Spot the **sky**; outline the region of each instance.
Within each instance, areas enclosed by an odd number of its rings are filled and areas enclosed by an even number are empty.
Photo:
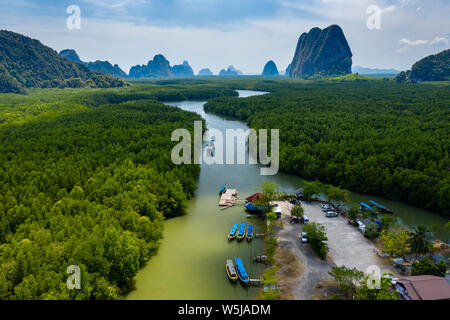
[[[39,40],[57,51],[64,49],[75,49],[83,61],[107,60],[118,65],[126,72],[134,65],[145,64],[157,54],[163,54],[173,65],[188,61],[196,73],[202,68],[210,68],[215,74],[231,65],[247,74],[260,74],[266,62],[273,59],[280,71],[284,71],[292,60],[299,36],[314,27],[324,28],[335,23],[342,27],[353,54],[353,65],[374,68],[392,68],[402,70],[410,69],[413,63],[428,55],[437,53],[450,47],[450,0],[444,0],[57,0],[0,0],[0,28],[20,33]],[[67,28],[67,22],[73,12],[66,12],[72,4],[80,8],[80,28]],[[377,20],[373,18],[376,12],[380,13]],[[376,5],[377,11],[369,11]]]

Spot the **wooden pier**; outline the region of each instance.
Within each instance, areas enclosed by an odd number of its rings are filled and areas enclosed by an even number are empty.
[[[237,190],[235,189],[227,189],[221,196],[219,202],[219,206],[228,207],[226,208],[233,206],[234,204],[237,200]]]
[[[249,285],[256,286],[262,286],[263,283],[262,283],[261,279],[249,279]]]

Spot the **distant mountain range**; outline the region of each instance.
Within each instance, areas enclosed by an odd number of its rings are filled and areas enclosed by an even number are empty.
[[[44,88],[87,87],[119,87],[129,85],[125,82],[115,77],[91,70],[85,66],[60,56],[57,52],[38,41],[11,31],[0,30],[0,93],[25,93],[25,88]]]
[[[193,70],[189,64],[188,61],[184,61],[183,64],[179,65],[170,66],[170,62],[161,54],[159,54],[154,56],[153,60],[151,60],[145,65],[139,65],[131,67],[129,75],[130,78],[151,78],[168,77],[166,78],[175,77],[191,77],[195,76]]]
[[[237,70],[233,65],[230,65],[227,70],[223,69],[219,72],[219,76],[238,76],[243,74],[242,71]]]
[[[110,62],[106,61],[102,61],[98,60],[94,62],[83,62],[79,57],[75,50],[71,49],[65,49],[60,52],[59,55],[69,59],[75,62],[83,64],[91,70],[100,72],[111,75],[117,77],[123,78],[127,78],[127,74],[116,64],[113,66]]]
[[[175,77],[194,77],[195,74],[194,74],[193,70],[187,61],[184,61],[183,64],[179,65],[175,65],[172,67],[172,71]]]
[[[186,60],[180,65],[170,66],[169,61],[161,54],[156,55],[145,65],[137,65],[130,68],[129,74],[123,71],[117,64],[113,65],[107,61],[83,62],[74,49],[65,49],[58,53],[38,41],[11,31],[0,30],[0,92],[25,93],[25,88],[106,87],[119,87],[129,85],[122,78],[195,77],[194,71]],[[324,29],[314,28],[300,36],[292,62],[285,71],[287,75],[293,78],[303,78],[310,79],[348,74],[352,72],[364,75],[389,75],[398,74],[395,81],[402,82],[413,82],[450,80],[450,50],[446,50],[436,55],[431,55],[415,63],[410,71],[403,72],[393,69],[374,69],[357,66],[351,68],[352,60],[352,54],[341,28],[336,24]],[[264,67],[262,76],[275,76],[280,74],[274,61],[268,61]],[[244,74],[231,65],[226,69],[222,69],[217,76],[224,77],[240,76]],[[210,69],[204,68],[199,71],[198,76],[214,76]]]
[[[208,68],[204,68],[200,70],[198,74],[198,76],[213,76],[213,75],[212,71]]]
[[[353,66],[352,68],[352,72],[355,73],[357,73],[363,75],[395,75],[399,73],[400,71],[401,70],[391,69],[382,69],[372,68],[368,68],[357,66]]]
[[[113,65],[107,61],[102,61],[98,60],[93,62],[83,62],[80,58],[75,50],[71,49],[65,49],[60,52],[59,55],[66,58],[84,65],[90,69],[94,71],[102,72],[118,78],[124,78],[129,77],[117,64]]]

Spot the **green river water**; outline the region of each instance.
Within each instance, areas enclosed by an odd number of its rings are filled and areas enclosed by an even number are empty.
[[[258,287],[245,287],[238,283],[230,283],[225,272],[225,260],[241,257],[247,272],[251,278],[257,278],[264,272],[263,264],[253,263],[253,256],[263,254],[264,244],[262,239],[255,238],[250,243],[243,241],[239,243],[235,240],[229,243],[227,235],[234,223],[254,224],[254,233],[264,232],[263,220],[256,216],[249,216],[241,204],[221,211],[218,205],[218,189],[226,183],[238,190],[239,198],[243,199],[257,191],[257,186],[265,180],[279,184],[279,191],[291,193],[301,187],[302,181],[300,177],[279,173],[274,176],[261,176],[259,165],[214,165],[202,164],[195,197],[189,201],[186,215],[165,221],[164,237],[158,252],[138,274],[134,280],[134,289],[126,298],[131,299],[181,299],[203,299],[207,300],[226,299],[254,299],[258,294]],[[435,224],[443,226],[448,219],[440,215],[413,207],[407,204],[378,197],[351,193],[351,205],[371,199],[392,208],[402,224],[409,226],[420,224]],[[225,129],[249,129],[245,123],[224,118],[203,112],[204,102],[186,101],[168,104],[201,114],[206,121],[208,128],[216,128],[225,133]],[[260,92],[243,90],[238,92],[242,98],[264,93]],[[450,237],[448,233],[436,233],[441,240],[448,241]]]

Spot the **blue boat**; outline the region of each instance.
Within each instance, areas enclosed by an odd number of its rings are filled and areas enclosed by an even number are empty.
[[[245,224],[241,224],[240,223],[239,228],[237,235],[237,239],[239,240],[242,240],[245,236]]]
[[[252,212],[265,212],[268,206],[264,205],[257,205],[253,203],[249,202],[245,204],[245,208]]]
[[[371,203],[380,209],[380,211],[387,213],[392,213],[392,209],[390,209],[372,200],[369,200],[370,204]]]
[[[249,282],[249,277],[247,274],[243,264],[240,258],[235,258],[236,265],[238,276],[241,282],[245,284],[248,284]]]
[[[246,237],[247,241],[251,241],[253,237],[253,225],[249,225],[247,229],[247,232]]]
[[[228,236],[228,240],[232,240],[236,237],[236,233],[238,226],[238,224],[234,224]]]
[[[365,203],[363,202],[359,203],[361,204],[361,210],[365,211],[369,211],[374,212],[376,211],[371,207]]]

